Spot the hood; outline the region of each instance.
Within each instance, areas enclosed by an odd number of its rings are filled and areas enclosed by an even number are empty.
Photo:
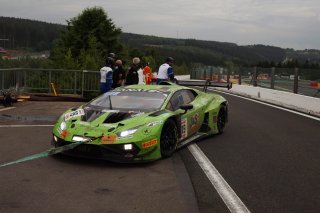
[[[81,121],[88,122],[92,122],[97,120],[98,118],[100,121],[100,123],[108,124],[112,124],[121,122],[125,120],[137,117],[145,114],[144,112],[134,111],[130,111],[110,110],[102,110],[90,108],[85,108],[84,110],[84,114],[85,115],[81,116]]]

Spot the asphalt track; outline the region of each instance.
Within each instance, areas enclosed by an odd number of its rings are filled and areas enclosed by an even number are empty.
[[[102,161],[91,161],[60,156],[39,159],[0,169],[0,212],[198,212],[230,212],[221,198],[187,148],[182,148],[172,158],[158,161],[150,164],[129,165],[115,164]],[[319,212],[320,188],[320,122],[315,120],[232,96],[223,94],[230,102],[230,119],[224,134],[205,139],[196,143],[251,212]],[[51,127],[21,127],[19,128],[0,128],[0,164],[48,149],[51,132]],[[54,119],[66,108],[80,103],[56,103],[26,102],[19,105],[14,109],[0,112],[0,125],[17,124],[52,124]]]
[[[223,94],[228,100],[230,104],[230,119],[224,134],[208,138],[197,143],[200,148],[251,212],[282,212],[295,213],[320,211],[320,138],[320,122],[312,119],[229,95]],[[188,150],[184,149],[179,152],[182,156],[192,181],[198,201],[200,212],[229,212],[216,190],[212,189],[212,185],[203,174],[202,170]]]
[[[104,212],[198,212],[197,201],[188,174],[178,153],[171,158],[152,163],[131,165],[110,163],[105,161],[78,159],[59,155],[34,160],[0,168],[0,212],[44,212],[48,213],[65,212],[91,212],[95,213]],[[14,108],[5,109],[0,107],[0,164],[12,161],[47,150],[51,147],[50,144],[52,125],[59,115],[69,107],[80,105],[80,103],[54,102],[33,102],[16,103]]]

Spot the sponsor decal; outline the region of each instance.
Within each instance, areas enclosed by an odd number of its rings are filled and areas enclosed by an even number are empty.
[[[101,137],[101,143],[104,144],[110,144],[114,143],[117,139],[117,136],[115,135],[103,135],[105,136]]]
[[[127,88],[123,88],[121,89],[117,89],[117,91],[128,92],[142,92],[155,93],[159,93],[163,94],[163,92],[159,90],[149,89],[137,89]]]
[[[190,130],[192,131],[196,130],[199,125],[199,114],[197,113],[191,117],[190,122]]]
[[[64,139],[69,135],[70,135],[70,132],[66,131],[68,130],[63,130],[60,134],[61,138]]]
[[[150,134],[151,130],[147,129],[146,129],[144,130],[143,131],[145,135],[146,135]]]
[[[144,148],[148,148],[153,146],[157,144],[157,139],[152,139],[152,140],[142,143],[142,147]]]
[[[147,124],[148,127],[152,127],[163,123],[163,121],[159,120],[161,121],[154,121]]]
[[[145,114],[145,112],[139,112],[141,113],[133,114],[132,113],[131,117],[135,117]]]
[[[102,110],[102,112],[107,113],[118,113],[121,111],[119,110]]]
[[[186,138],[188,134],[187,127],[187,118],[183,119],[181,121],[181,139],[182,139]]]
[[[64,120],[66,121],[71,119],[75,117],[79,117],[80,116],[85,115],[84,110],[82,109],[78,109],[78,110],[67,113],[64,115]]]

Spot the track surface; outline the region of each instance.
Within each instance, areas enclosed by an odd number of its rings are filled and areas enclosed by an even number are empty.
[[[34,160],[6,167],[0,168],[0,212],[22,212],[26,213],[37,212],[55,213],[60,212],[90,212],[94,213],[107,212],[198,212],[197,203],[189,177],[178,153],[171,158],[146,164],[129,165],[109,163],[104,161],[89,160],[60,156],[54,156]],[[51,133],[52,127],[0,127],[0,162],[3,163],[16,160],[26,156],[44,151],[50,148]],[[16,108],[0,112],[0,125],[14,124],[16,125],[53,124],[57,118],[66,108],[79,105],[79,103],[37,102],[16,103]]]
[[[313,212],[320,212],[320,206],[320,122],[291,113],[229,95],[223,94],[228,100],[230,104],[230,120],[224,134],[206,139],[197,144],[251,212],[286,212],[290,213]],[[194,186],[199,202],[200,212],[228,212],[227,208],[215,190],[208,187],[212,185],[206,178],[188,150],[184,149],[180,151]]]
[[[35,160],[0,169],[0,212],[141,212],[198,212],[230,212],[187,148],[178,151],[172,158],[155,162],[151,164],[129,165],[121,165],[98,161],[91,161],[58,156]],[[251,212],[319,212],[320,206],[320,122],[284,111],[239,98],[223,94],[228,99],[230,106],[230,119],[224,134],[208,138],[197,143],[201,149]],[[48,149],[51,132],[51,127],[0,128],[0,162],[5,162],[13,160]],[[52,124],[54,119],[68,107],[78,105],[80,103],[68,103],[60,104],[33,102],[28,102],[14,109],[0,112],[7,119],[0,118],[0,124]]]

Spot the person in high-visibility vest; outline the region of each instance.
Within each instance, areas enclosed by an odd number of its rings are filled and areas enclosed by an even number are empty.
[[[151,85],[152,79],[152,70],[149,65],[149,63],[147,63],[143,70],[143,72],[145,80],[144,79],[145,84],[149,85],[150,83]]]

